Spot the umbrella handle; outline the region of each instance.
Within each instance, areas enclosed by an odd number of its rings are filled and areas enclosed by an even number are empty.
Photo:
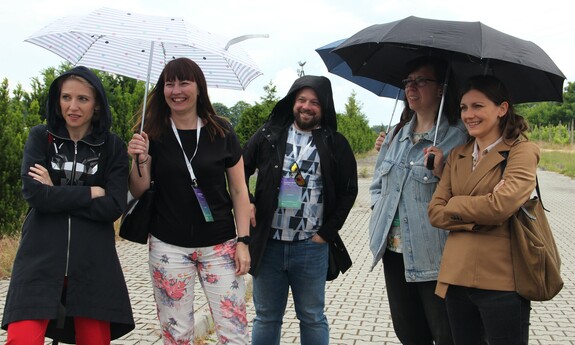
[[[136,165],[139,178],[140,177],[142,177],[141,171],[140,169],[139,158],[140,154],[137,154],[136,157]]]
[[[434,168],[434,164],[435,154],[431,153],[428,156],[426,164],[427,169],[429,170],[433,170]]]
[[[269,38],[269,34],[252,34],[250,35],[245,35],[234,38],[230,40],[229,40],[224,49],[225,50],[227,51],[230,46],[239,42],[243,41],[247,39],[256,38]]]
[[[448,83],[450,71],[450,63],[447,69],[441,97],[440,105],[439,108],[436,123],[436,127],[434,136],[433,145],[434,147],[436,144],[437,136],[444,105],[445,97],[447,90]],[[426,166],[428,170],[434,170],[434,164],[435,154],[429,153],[427,161]]]

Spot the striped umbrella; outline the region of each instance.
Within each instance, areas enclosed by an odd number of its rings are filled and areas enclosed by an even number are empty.
[[[104,7],[94,11],[86,16],[75,16],[65,17],[48,25],[25,40],[55,53],[75,65],[81,65],[103,71],[146,81],[140,132],[143,130],[149,83],[157,81],[167,61],[181,57],[190,58],[198,64],[205,75],[208,87],[225,89],[244,90],[248,84],[262,73],[245,51],[232,45],[245,39],[256,37],[267,37],[267,35],[247,35],[228,40],[184,22],[182,18],[143,15]]]
[[[55,21],[29,37],[25,41],[35,44],[53,52],[75,65],[80,65],[149,82],[156,82],[164,66],[169,60],[181,57],[187,57],[193,60],[200,66],[206,77],[208,87],[217,88],[243,90],[248,84],[262,73],[245,51],[238,47],[230,45],[246,38],[267,36],[262,35],[244,36],[230,40],[198,28],[186,22],[181,18],[143,15],[109,8],[101,8],[81,17],[66,17]]]

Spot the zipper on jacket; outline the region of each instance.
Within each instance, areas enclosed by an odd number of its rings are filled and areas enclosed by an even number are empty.
[[[74,176],[76,176],[77,155],[78,152],[77,147],[77,142],[74,142],[74,157],[73,161],[71,175],[70,180],[70,184],[71,186],[74,180]]]
[[[68,276],[69,262],[70,254],[71,232],[71,217],[72,216],[68,215],[68,233],[66,257],[66,265],[65,274],[66,278]],[[71,176],[75,176],[76,171],[77,157],[78,150],[77,149],[77,142],[74,142],[74,156]],[[69,183],[72,183],[73,179],[71,178]]]
[[[69,263],[70,254],[70,250],[71,232],[71,218],[72,217],[68,216],[68,236],[67,247],[66,258],[65,277],[69,276],[68,275]]]

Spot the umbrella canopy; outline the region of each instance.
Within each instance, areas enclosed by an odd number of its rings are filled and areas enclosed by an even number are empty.
[[[199,29],[180,18],[143,15],[107,8],[100,8],[85,16],[79,17],[65,17],[50,24],[29,37],[25,41],[35,44],[53,52],[75,65],[80,65],[149,82],[156,82],[165,64],[170,60],[181,57],[187,57],[195,61],[204,73],[209,87],[241,90],[246,88],[248,84],[262,73],[245,51],[236,46],[227,46],[235,42]]]
[[[426,55],[430,55],[442,57],[449,61],[456,80],[460,86],[469,76],[480,74],[488,74],[496,76],[505,83],[515,103],[546,101],[562,101],[565,76],[545,52],[534,43],[501,32],[479,22],[447,21],[422,18],[411,16],[404,19],[388,23],[371,26],[357,32],[332,51],[341,56],[349,65],[354,75],[369,77],[401,88],[401,80],[407,76],[406,63],[415,58]]]
[[[345,41],[345,38],[328,44],[316,49],[316,51],[321,57],[329,72],[330,72],[356,84],[361,87],[370,91],[379,96],[397,99],[404,97],[404,89],[374,79],[361,76],[353,75],[352,71],[348,64],[338,55],[331,51]]]

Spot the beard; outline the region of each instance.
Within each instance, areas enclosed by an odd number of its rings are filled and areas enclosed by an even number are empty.
[[[304,121],[301,116],[302,115],[298,112],[294,112],[295,123],[300,130],[307,131],[317,128],[320,124],[321,120],[321,117],[316,115],[308,121]]]

